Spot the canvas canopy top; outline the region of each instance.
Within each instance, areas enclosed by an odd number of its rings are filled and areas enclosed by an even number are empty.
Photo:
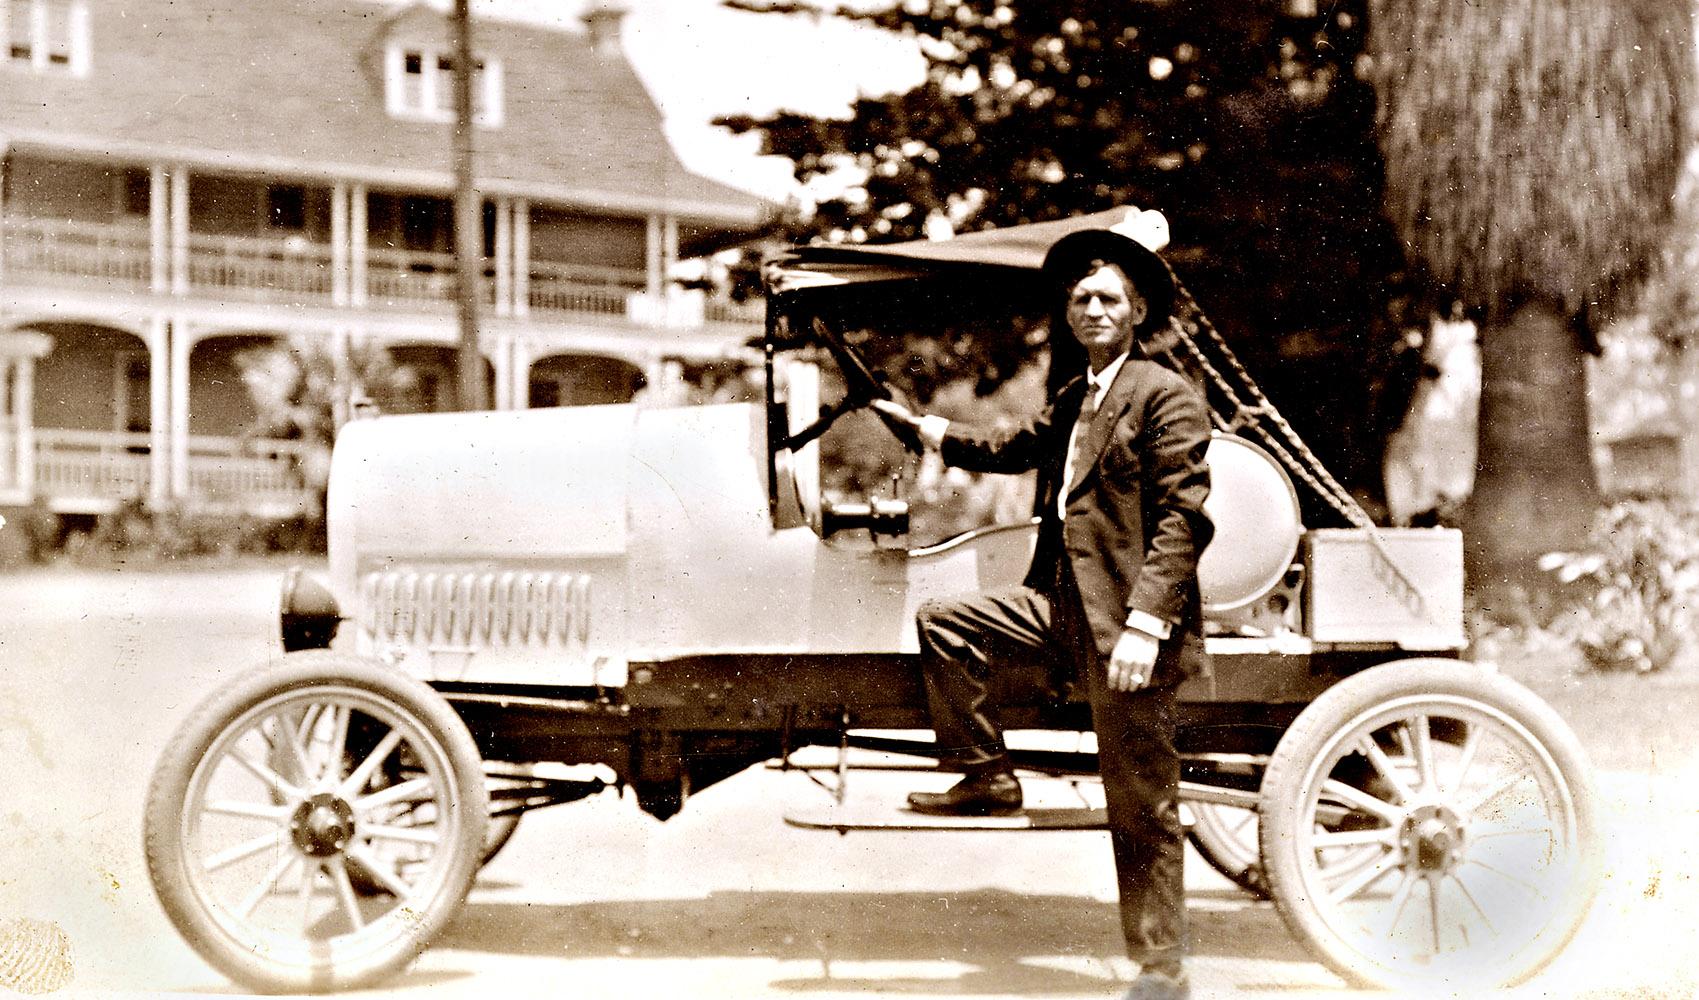
[[[1064,236],[1081,230],[1110,229],[1131,237],[1153,251],[1160,251],[1168,242],[1168,224],[1160,212],[1124,207],[1047,222],[1024,224],[961,235],[947,239],[875,245],[818,244],[797,247],[766,261],[764,277],[769,294],[787,295],[810,290],[881,281],[899,281],[955,269],[994,268],[1038,272],[1050,247]]]

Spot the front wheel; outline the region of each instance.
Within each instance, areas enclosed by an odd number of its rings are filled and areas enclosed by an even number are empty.
[[[1355,984],[1387,988],[1485,988],[1522,981],[1547,963],[1572,936],[1589,906],[1597,885],[1595,796],[1583,752],[1565,723],[1530,691],[1489,670],[1454,660],[1407,660],[1370,669],[1334,685],[1303,712],[1284,736],[1266,768],[1261,793],[1262,855],[1271,895],[1289,927],[1330,968]]]
[[[429,687],[396,671],[356,657],[316,650],[288,655],[207,699],[173,740],[156,768],[146,804],[144,838],[149,874],[165,912],[186,940],[213,966],[248,987],[273,992],[320,992],[370,984],[405,967],[453,917],[478,871],[489,802],[477,748],[454,710]],[[377,896],[356,891],[362,882],[375,882],[387,891]]]

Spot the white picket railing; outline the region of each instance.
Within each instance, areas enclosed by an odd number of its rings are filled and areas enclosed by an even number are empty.
[[[150,234],[146,227],[7,217],[0,229],[4,272],[8,275],[36,275],[73,280],[91,280],[143,288],[150,284],[152,270]]]
[[[36,429],[36,492],[44,497],[119,501],[147,497],[150,480],[150,437],[145,433],[94,432],[57,429]]]
[[[530,266],[526,299],[531,311],[547,313],[573,313],[606,316],[622,316],[626,314],[628,297],[646,288],[644,272],[610,267],[579,266],[533,261]]]
[[[188,274],[191,290],[214,290],[224,295],[252,299],[318,303],[331,300],[333,289],[332,247],[299,239],[282,240],[248,237],[192,234],[189,239]]]
[[[194,435],[189,438],[189,494],[194,501],[240,507],[256,501],[292,502],[306,495],[309,488],[302,471],[313,449],[304,442],[266,439],[250,439]]]
[[[376,246],[367,251],[367,293],[373,302],[394,306],[444,305],[453,302],[456,294],[456,258],[451,254],[400,250]]]
[[[188,474],[189,496],[185,498],[191,505],[258,510],[290,509],[311,498],[300,470],[313,449],[303,442],[195,435],[189,438]],[[42,428],[36,431],[35,491],[45,498],[89,504],[145,498],[150,494],[153,443],[148,433],[123,433]]]
[[[294,237],[285,239],[193,233],[189,235],[187,282],[192,293],[263,302],[330,304],[334,298],[335,270],[331,245]],[[141,290],[150,287],[154,271],[150,232],[146,225],[88,223],[9,216],[0,220],[0,256],[5,275],[125,286]],[[708,322],[746,325],[760,323],[760,303],[743,304],[707,299],[701,315],[633,315],[631,301],[647,289],[643,270],[532,260],[520,298],[531,313],[623,317],[645,325],[690,325]],[[456,259],[453,254],[370,247],[365,256],[367,303],[381,307],[438,310],[452,306],[456,293]],[[486,308],[495,306],[494,262],[487,259],[481,297]]]

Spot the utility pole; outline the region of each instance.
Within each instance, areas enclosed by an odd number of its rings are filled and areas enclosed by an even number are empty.
[[[455,0],[453,33],[454,37],[455,173],[456,180],[454,225],[457,266],[457,295],[459,326],[459,399],[462,410],[487,410],[485,368],[479,344],[479,308],[483,275],[483,224],[482,199],[475,182],[474,157],[473,85],[475,73],[469,0]]]

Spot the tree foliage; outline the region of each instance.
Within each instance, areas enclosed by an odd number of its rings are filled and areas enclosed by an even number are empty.
[[[1470,0],[1378,0],[1371,25],[1374,74],[1382,97],[1383,141],[1388,180],[1387,210],[1417,260],[1466,304],[1500,315],[1529,299],[1542,300],[1568,314],[1600,320],[1655,262],[1663,246],[1690,134],[1684,119],[1691,85],[1691,4],[1674,0],[1507,0],[1487,6]]]
[[[1544,551],[1581,544],[1599,496],[1592,464],[1582,349],[1597,350],[1592,331],[1622,304],[1662,254],[1690,132],[1685,118],[1691,87],[1693,9],[1686,0],[1505,0],[1488,6],[1469,0],[1374,0],[1371,44],[1388,178],[1387,208],[1415,263],[1480,316],[1482,379],[1475,488],[1464,511],[1472,578],[1479,590],[1530,582],[1534,562]]]
[[[1397,339],[1387,305],[1399,303],[1400,252],[1380,215],[1381,167],[1373,136],[1374,93],[1358,72],[1365,41],[1365,0],[1320,4],[1307,0],[1147,0],[1110,4],[1081,0],[910,0],[883,9],[835,12],[915,39],[928,63],[924,81],[907,92],[859,99],[847,119],[822,120],[795,113],[721,120],[735,131],[759,131],[766,152],[787,157],[803,183],[845,168],[864,179],[793,225],[792,237],[875,242],[920,238],[946,218],[957,232],[1041,220],[1124,205],[1159,208],[1169,218],[1174,241],[1166,256],[1276,399],[1338,469],[1363,485],[1376,481],[1381,441],[1402,412],[1403,397],[1375,393]],[[784,12],[812,9],[805,4],[733,0],[736,7]],[[961,351],[962,372],[971,372],[981,349]]]

